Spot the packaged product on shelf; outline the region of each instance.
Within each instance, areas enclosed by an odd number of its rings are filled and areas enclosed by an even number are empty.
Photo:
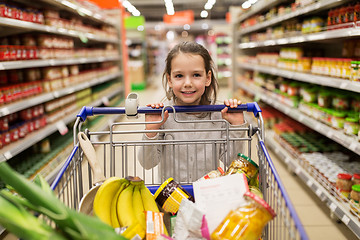
[[[340,110],[345,111],[343,110],[348,110],[350,106],[349,105],[349,99],[347,94],[341,91],[336,91],[338,92],[334,92],[334,94],[332,98],[332,105],[336,110]]]
[[[342,129],[344,128],[344,124],[346,117],[346,112],[336,110],[332,110],[331,113],[331,126],[337,129]]]
[[[320,107],[327,108],[331,106],[332,100],[332,92],[330,90],[326,89],[322,89],[319,91],[318,98],[317,102]]]
[[[360,199],[360,186],[359,184],[356,184],[352,185],[350,196],[350,204],[351,212],[356,215],[360,214],[360,203],[359,205]]]
[[[305,102],[312,103],[317,101],[319,99],[317,98],[318,94],[319,88],[315,86],[316,87],[314,87],[310,85],[306,85],[306,86],[301,88],[300,93],[302,97],[302,98]]]
[[[357,134],[359,130],[359,116],[353,115],[354,116],[350,116],[346,118],[345,117],[344,128],[344,133],[348,135],[357,135]]]
[[[241,240],[239,239],[248,240],[258,240],[261,236],[263,229],[269,221],[271,221],[276,215],[272,208],[262,199],[252,193],[249,192],[244,194],[246,202],[240,207],[234,210],[231,210],[219,226],[215,229],[211,235],[211,239],[226,239]]]
[[[337,190],[342,198],[347,199],[348,199],[352,188],[352,175],[347,173],[339,173],[337,176],[336,185],[335,185]]]
[[[353,176],[353,180],[352,178],[353,184],[353,185],[358,184],[360,184],[360,174],[358,173],[354,173]]]

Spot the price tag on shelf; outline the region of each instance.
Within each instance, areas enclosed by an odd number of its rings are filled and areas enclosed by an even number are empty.
[[[313,182],[309,179],[308,180],[306,183],[309,187],[311,187]]]
[[[322,193],[323,192],[319,189],[317,189],[316,192],[315,192],[318,197],[320,197]]]
[[[360,144],[356,142],[352,142],[349,147],[350,150],[355,151],[357,147],[357,145]]]
[[[345,89],[348,85],[347,81],[343,81],[340,85],[341,90],[342,89]]]
[[[299,115],[299,122],[303,122],[304,119],[304,115],[300,114]]]
[[[102,101],[105,106],[109,106],[110,104],[108,97],[104,97],[106,96],[102,97]]]
[[[88,38],[82,33],[78,33],[78,36],[80,40],[84,43],[87,43],[88,42]]]
[[[4,153],[4,157],[9,160],[10,159],[13,157],[12,153],[9,151],[8,151]]]
[[[335,211],[337,207],[335,203],[331,203],[330,206],[331,211],[334,212],[335,212]]]
[[[5,70],[5,69],[2,63],[0,63],[0,70]]]
[[[2,108],[0,110],[2,116],[8,115],[10,112],[8,108],[6,107]]]
[[[350,221],[350,219],[347,215],[343,215],[342,219],[341,219],[345,225],[348,225]]]
[[[64,121],[61,120],[57,122],[56,125],[56,126],[58,130],[61,135],[65,135],[68,131],[68,128],[64,122]]]

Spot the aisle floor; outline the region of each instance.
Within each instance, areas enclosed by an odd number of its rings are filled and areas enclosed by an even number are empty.
[[[311,191],[301,179],[294,174],[289,172],[283,162],[279,160],[273,152],[269,151],[271,157],[282,180],[300,219],[310,239],[342,240],[353,239],[357,239],[355,235],[343,224],[338,222],[330,217],[330,211],[326,204],[320,201],[316,194]],[[144,105],[151,103],[159,102],[164,97],[164,90],[159,86],[149,86],[146,90],[138,91],[140,105]],[[219,101],[231,97],[230,89],[222,87],[219,92]]]

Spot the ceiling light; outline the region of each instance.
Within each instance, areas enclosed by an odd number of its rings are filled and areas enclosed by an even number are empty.
[[[201,28],[205,30],[209,28],[209,25],[206,23],[202,23]]]
[[[208,10],[212,9],[213,5],[208,2],[207,2],[204,7],[207,11]]]
[[[242,6],[243,9],[247,9],[251,7],[251,3],[249,1],[245,1],[242,5]]]
[[[166,37],[169,41],[173,41],[175,37],[175,33],[173,31],[169,31],[166,33]]]
[[[131,13],[132,13],[133,16],[139,16],[141,15],[140,11],[136,9],[136,7],[132,5],[129,1],[125,0],[123,1],[119,0],[119,2],[121,2],[123,7],[126,8],[127,11]]]
[[[200,15],[202,18],[206,18],[208,16],[208,12],[206,10],[202,10],[204,11],[201,11]]]

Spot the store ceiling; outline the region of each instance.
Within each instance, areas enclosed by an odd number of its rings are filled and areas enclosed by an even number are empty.
[[[166,10],[164,0],[129,0],[129,2],[137,8],[145,18],[146,22],[158,22],[163,20],[163,15],[166,14]],[[240,6],[246,0],[217,0],[213,8],[209,12],[207,19],[214,20],[225,20],[225,16],[228,11],[230,6]],[[204,6],[208,0],[173,0],[173,3],[175,11],[192,10],[194,11],[195,20],[199,20],[203,18],[200,17],[200,11],[204,10]]]

